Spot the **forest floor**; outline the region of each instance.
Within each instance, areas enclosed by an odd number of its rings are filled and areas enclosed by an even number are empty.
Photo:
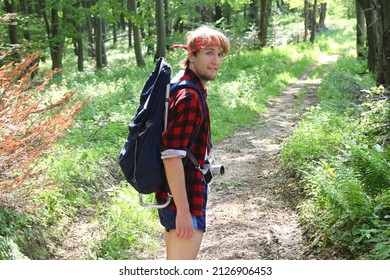
[[[297,208],[302,195],[301,189],[290,175],[283,171],[280,161],[280,152],[286,140],[297,126],[302,115],[311,107],[316,104],[316,92],[321,82],[321,78],[310,79],[309,75],[313,70],[322,65],[329,65],[337,60],[338,56],[324,56],[316,63],[309,67],[297,82],[289,86],[277,97],[269,102],[267,112],[260,115],[248,128],[242,129],[214,146],[214,155],[217,161],[225,165],[225,175],[215,178],[211,185],[211,190],[209,196],[207,221],[208,226],[199,256],[200,259],[270,259],[275,260],[282,259],[291,260],[314,259],[324,258],[311,249],[310,242],[306,237],[299,222]]]
[[[321,82],[321,78],[309,79],[310,73],[319,66],[331,64],[337,60],[337,56],[324,56],[318,62],[309,67],[297,82],[288,86],[280,95],[270,101],[266,112],[260,115],[246,128],[241,129],[229,137],[214,145],[213,152],[217,164],[222,164],[226,167],[224,176],[215,177],[210,185],[209,197],[207,209],[207,231],[204,236],[199,258],[204,260],[261,259],[277,260],[279,259],[292,260],[333,258],[319,255],[311,247],[299,222],[297,207],[302,196],[302,192],[292,177],[283,170],[279,160],[281,150],[285,142],[297,126],[301,117],[312,106],[316,104],[316,92]],[[87,215],[75,220],[72,226],[68,228],[63,244],[56,248],[54,259],[83,259],[88,258],[88,244],[92,244],[94,238],[99,239],[99,225],[88,223]],[[161,248],[157,255],[158,259],[165,259],[163,239],[161,234]],[[151,259],[156,257],[150,257],[142,255],[142,259]]]

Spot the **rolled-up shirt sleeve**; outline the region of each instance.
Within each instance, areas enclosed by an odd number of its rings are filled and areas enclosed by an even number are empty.
[[[183,158],[185,181],[189,204],[192,215],[200,216],[204,215],[203,209],[204,201],[204,187],[203,174],[196,168],[191,160],[185,160],[184,157],[188,158],[188,149],[195,158],[200,166],[204,166],[205,155],[208,154],[211,148],[210,133],[210,121],[207,103],[207,91],[196,74],[187,68],[182,79],[191,81],[199,88],[204,98],[204,103],[196,89],[190,88],[185,88],[171,94],[169,102],[168,121],[167,130],[162,133],[162,143],[160,151],[162,159],[175,158]],[[163,189],[156,192],[156,199],[160,202],[166,201],[169,192]],[[170,205],[170,209],[177,210],[173,199]]]
[[[172,149],[168,149],[161,152],[161,159],[176,158],[174,157],[182,158],[186,157],[187,153],[185,150],[178,150]]]

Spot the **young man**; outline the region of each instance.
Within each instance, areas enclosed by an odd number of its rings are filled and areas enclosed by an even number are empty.
[[[206,112],[204,111],[200,97],[196,90],[187,87],[171,94],[170,99],[168,128],[163,134],[162,157],[164,163],[166,175],[173,201],[168,207],[159,210],[160,222],[165,227],[166,259],[196,259],[199,251],[203,235],[206,229],[206,215],[205,211],[207,199],[207,185],[204,180],[202,172],[196,168],[192,161],[187,159],[187,153],[186,149],[190,149],[191,153],[195,157],[201,168],[204,168],[205,160],[210,154],[211,147],[210,136],[210,119],[206,100],[207,94],[206,85],[208,81],[215,80],[224,58],[229,52],[229,42],[226,36],[220,32],[204,26],[187,33],[187,44],[183,48],[187,50],[188,56],[184,63],[185,71],[180,80],[190,80],[198,87],[204,96]],[[162,191],[155,194],[158,200],[162,201],[168,194]]]

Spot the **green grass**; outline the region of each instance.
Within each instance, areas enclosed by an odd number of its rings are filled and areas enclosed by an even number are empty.
[[[156,247],[155,236],[161,233],[155,210],[146,209],[139,206],[136,192],[124,181],[117,162],[119,153],[127,134],[127,125],[133,116],[138,105],[139,94],[154,65],[152,59],[147,59],[145,68],[136,67],[133,55],[124,47],[119,45],[116,49],[109,49],[109,67],[96,72],[88,71],[81,73],[75,72],[75,61],[66,61],[61,75],[55,79],[47,94],[54,95],[60,91],[77,89],[79,98],[90,96],[90,100],[76,120],[76,124],[53,148],[49,156],[39,163],[38,168],[48,175],[45,178],[52,187],[37,194],[36,199],[42,206],[36,211],[34,220],[24,220],[18,217],[21,225],[7,228],[12,232],[1,231],[1,235],[8,236],[12,233],[23,251],[28,251],[29,258],[38,259],[46,258],[50,255],[44,250],[26,250],[28,241],[31,236],[27,228],[40,228],[42,243],[47,238],[51,240],[62,240],[62,228],[70,224],[74,216],[85,207],[93,209],[97,214],[90,219],[96,219],[107,234],[104,239],[91,245],[90,259],[141,259],[145,256],[155,254]],[[340,34],[342,29],[332,30],[318,37],[318,43],[312,45],[307,43],[265,48],[260,51],[232,51],[231,55],[227,57],[217,80],[208,84],[208,100],[212,122],[212,141],[216,143],[240,128],[246,126],[261,112],[265,110],[269,99],[278,95],[282,89],[299,78],[310,65],[323,53],[343,52],[346,43],[344,38],[352,35]],[[309,158],[306,153],[317,155],[315,159],[321,159],[323,151],[313,144],[324,145],[337,150],[341,137],[329,123],[338,123],[340,119],[334,118],[331,113],[317,111],[318,116],[313,115],[313,119],[320,118],[322,122],[308,125],[308,131],[300,139],[310,136],[312,130],[321,129],[321,135],[309,148],[305,147],[291,153],[298,159],[303,166]],[[178,71],[177,63],[183,58],[184,52],[171,52],[167,54],[167,61],[172,65],[174,72]]]
[[[59,219],[61,215],[53,215],[64,210],[58,209],[75,209],[70,213],[76,213],[78,209],[87,205],[96,208],[103,213],[100,221],[107,231],[107,238],[99,244],[95,244],[96,248],[92,258],[142,258],[135,253],[141,249],[153,251],[155,245],[148,247],[154,233],[149,234],[147,230],[154,231],[160,229],[155,211],[141,208],[135,198],[135,191],[127,184],[120,184],[117,179],[120,178],[119,167],[115,163],[127,133],[127,126],[138,105],[139,92],[154,66],[153,62],[149,61],[145,69],[139,69],[133,64],[120,64],[98,72],[97,75],[83,74],[79,76],[75,74],[63,75],[61,82],[71,88],[78,88],[81,96],[91,96],[91,99],[77,119],[77,124],[55,149],[56,153],[46,161],[50,163],[50,177],[56,182],[61,184],[64,201],[58,200],[51,219]],[[314,60],[316,49],[308,49],[307,54],[302,55],[302,46],[293,46],[253,52],[242,53],[228,57],[216,82],[210,82],[208,99],[212,121],[213,141],[217,142],[232,133],[237,129],[248,124],[260,112],[264,110],[269,98],[275,96],[289,83],[297,79]],[[117,195],[104,202],[92,198],[98,193],[110,188],[118,186],[122,186]],[[172,61],[179,61],[176,53],[166,58],[177,72],[177,68]],[[104,176],[113,176],[115,180],[109,180],[105,180]],[[130,201],[135,201],[135,206],[129,206]],[[148,241],[142,246],[143,236]],[[145,217],[151,221],[145,225]],[[109,159],[110,165],[104,164]],[[111,65],[116,65],[114,60]]]
[[[94,258],[102,259],[145,259],[154,253],[159,245],[157,236],[164,234],[157,220],[157,213],[148,209],[142,208],[138,203],[138,195],[129,188],[127,184],[121,184],[122,188],[118,189],[118,193],[113,193],[110,205],[106,211],[106,215],[99,221],[106,229],[107,238],[102,241],[96,248],[95,254]]]
[[[345,56],[327,73],[319,90],[319,104],[308,113],[293,135],[287,142],[282,152],[282,161],[287,169],[292,170],[300,180],[306,195],[300,206],[300,220],[309,228],[313,238],[317,240],[320,249],[326,252],[329,247],[336,251],[339,258],[358,259],[390,259],[389,241],[390,233],[388,224],[389,218],[390,155],[387,144],[380,135],[372,133],[373,129],[389,121],[389,108],[387,100],[368,99],[363,102],[357,100],[366,99],[365,94],[358,89],[370,89],[375,83],[372,76],[359,74],[364,66],[353,57]]]

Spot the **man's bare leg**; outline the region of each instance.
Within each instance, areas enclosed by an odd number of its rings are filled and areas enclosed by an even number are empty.
[[[203,237],[204,232],[200,230],[195,230],[195,232],[191,239],[186,239],[180,238],[176,236],[176,230],[173,229],[168,232],[165,232],[166,252],[166,260],[195,260],[197,257]]]

